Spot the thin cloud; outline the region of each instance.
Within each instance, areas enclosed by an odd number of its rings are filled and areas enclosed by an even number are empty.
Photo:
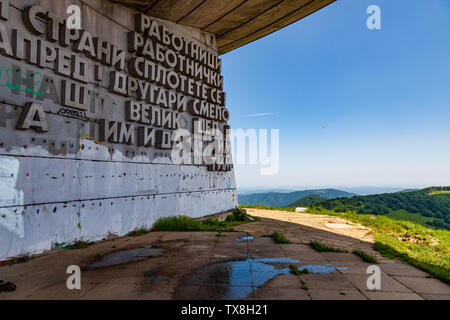
[[[254,114],[248,114],[247,117],[258,117],[271,116],[278,115],[278,113],[256,113]]]

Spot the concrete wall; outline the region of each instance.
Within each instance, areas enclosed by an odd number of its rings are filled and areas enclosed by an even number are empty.
[[[86,113],[88,120],[73,118],[66,110],[71,108],[61,109],[61,84],[64,78],[55,74],[51,68],[40,69],[25,62],[0,54],[0,67],[31,73],[39,71],[48,84],[48,91],[41,96],[15,90],[0,85],[0,260],[19,255],[38,253],[51,249],[57,243],[69,243],[79,240],[94,241],[112,234],[121,236],[136,228],[149,227],[158,217],[181,214],[196,217],[227,211],[237,206],[237,196],[233,171],[208,171],[205,165],[174,165],[170,159],[170,151],[151,147],[147,148],[124,144],[100,143],[90,137],[98,137],[98,122],[101,117],[123,122],[124,97],[109,93],[109,74],[113,68],[103,68],[103,80],[98,81],[93,77],[95,62],[89,62],[89,70],[91,91],[89,109]],[[28,6],[38,4],[60,17],[65,19],[67,5],[78,4],[82,10],[82,28],[101,38],[114,44],[123,49],[127,49],[127,32],[134,29],[134,11],[102,0],[67,1],[57,0],[10,0],[8,21],[0,21],[5,26],[10,37],[13,29],[18,29],[28,36],[33,36],[23,24],[23,11]],[[33,130],[16,130],[18,120],[28,102],[38,102],[42,104],[48,120],[48,132],[40,133]],[[209,50],[216,51],[214,35],[160,20],[169,30],[197,43]],[[186,113],[183,117],[187,129],[192,130],[192,116]],[[44,42],[45,36],[35,36]],[[51,43],[55,48],[59,43]]]

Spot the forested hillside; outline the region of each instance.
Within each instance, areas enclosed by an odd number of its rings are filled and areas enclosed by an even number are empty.
[[[363,214],[387,215],[399,219],[411,220],[437,228],[450,229],[450,187],[432,187],[416,191],[408,192],[389,193],[363,196],[356,196],[349,198],[342,198],[330,199],[314,204],[313,206],[320,207],[338,212],[344,212],[350,210]]]

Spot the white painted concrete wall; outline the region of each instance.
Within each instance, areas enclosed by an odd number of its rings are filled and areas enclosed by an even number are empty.
[[[21,93],[13,93],[5,88],[0,88],[0,260],[19,255],[34,254],[51,249],[57,243],[71,243],[77,240],[93,241],[102,239],[111,234],[122,236],[136,228],[151,226],[155,220],[162,216],[181,215],[196,217],[227,211],[237,206],[237,198],[234,172],[208,172],[205,166],[172,165],[169,151],[125,145],[109,145],[105,147],[88,139],[82,139],[83,134],[96,135],[94,123],[61,117],[57,112],[60,106],[57,102],[60,97],[56,96],[40,100]],[[103,0],[70,1],[66,0],[10,0],[10,20],[7,25],[23,30],[21,13],[28,5],[39,4],[61,17],[65,17],[65,10],[69,4],[78,4],[82,9],[84,27],[94,35],[126,48],[126,32],[133,29],[133,11]],[[49,133],[39,134],[33,131],[16,131],[15,127],[24,104],[35,100],[43,104],[49,120]],[[111,120],[115,118],[114,108],[123,103],[123,98],[108,94],[107,83],[99,83],[96,89],[99,98],[94,98],[89,115],[94,120],[98,114],[108,114]],[[162,22],[170,29],[215,51],[215,39],[211,34],[166,22]],[[0,55],[0,65],[19,66],[32,71],[36,69],[26,64]],[[56,92],[60,92],[60,78],[49,70],[40,71],[55,80]]]

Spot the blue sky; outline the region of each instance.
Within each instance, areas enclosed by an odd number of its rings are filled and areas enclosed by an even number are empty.
[[[421,1],[417,0],[339,0],[327,7],[281,30],[222,56],[224,81],[232,128],[280,129],[280,169],[276,175],[262,176],[258,165],[235,165],[237,187],[275,187],[306,186],[310,187],[357,186],[392,186],[419,187],[435,185],[450,185],[450,0]],[[369,30],[366,26],[367,15],[366,10],[369,5],[378,5],[381,9],[381,30]],[[262,113],[275,113],[270,116],[248,116]]]

